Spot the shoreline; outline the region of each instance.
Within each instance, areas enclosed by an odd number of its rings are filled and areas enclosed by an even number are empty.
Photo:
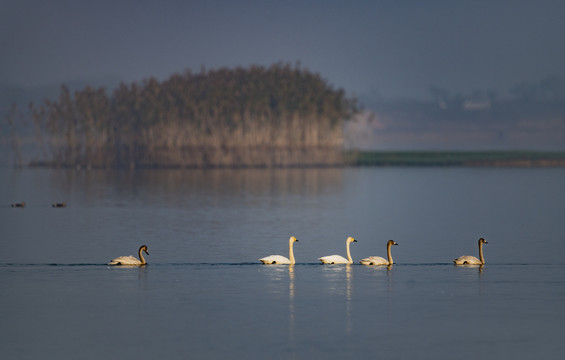
[[[431,151],[408,151],[347,151],[343,153],[343,162],[321,163],[310,162],[300,163],[251,165],[245,164],[191,165],[181,164],[137,164],[133,167],[123,167],[119,168],[90,166],[82,164],[61,164],[53,162],[37,161],[32,161],[22,167],[35,167],[84,170],[113,169],[140,169],[170,170],[177,169],[181,170],[202,169],[270,169],[293,168],[327,168],[350,167],[505,167],[528,168],[553,167],[565,167],[565,151]]]
[[[565,151],[517,151],[497,150],[495,151],[364,151],[360,152],[356,151],[348,152],[345,156],[351,159],[352,165],[361,166],[415,166],[462,167],[519,167],[523,168],[530,167],[565,167]]]

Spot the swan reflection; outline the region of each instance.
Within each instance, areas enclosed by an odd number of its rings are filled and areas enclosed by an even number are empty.
[[[351,334],[353,328],[352,319],[351,312],[352,314],[352,300],[353,296],[352,281],[353,274],[352,265],[347,265],[346,268],[346,332],[348,335]]]
[[[336,265],[332,266],[326,266],[322,267],[323,273],[327,279],[328,288],[329,294],[334,294],[345,300],[344,308],[345,312],[345,322],[346,334],[350,334],[353,328],[352,319],[354,288],[353,289],[354,265],[348,265],[344,266]]]
[[[295,349],[295,308],[294,304],[295,290],[295,280],[294,265],[288,265],[289,283],[289,312],[288,310],[289,316],[289,342],[292,349]]]

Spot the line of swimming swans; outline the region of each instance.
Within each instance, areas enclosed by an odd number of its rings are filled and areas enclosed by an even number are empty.
[[[295,264],[295,260],[293,248],[293,243],[299,241],[292,235],[289,240],[289,258],[279,255],[272,255],[259,259],[263,264]],[[357,240],[352,237],[348,237],[346,240],[346,249],[347,259],[339,255],[331,255],[318,258],[323,264],[353,264],[353,260],[351,256],[350,245],[353,242],[357,242]],[[484,238],[480,238],[478,242],[479,252],[479,259],[473,256],[465,255],[452,260],[455,265],[484,265],[485,263],[483,252],[483,245],[488,243]],[[371,256],[363,259],[359,262],[364,265],[393,265],[393,259],[391,253],[391,247],[399,244],[390,239],[387,243],[387,259],[379,256]]]
[[[289,258],[279,255],[269,255],[258,260],[265,264],[285,264],[292,265],[296,263],[293,248],[294,243],[300,241],[292,235],[289,240]],[[136,266],[145,265],[146,261],[143,255],[143,251],[149,256],[147,245],[142,245],[138,251],[138,259],[132,256],[121,256],[110,261],[108,265],[131,266]],[[485,261],[483,253],[483,245],[489,243],[483,238],[478,239],[479,254],[479,258],[467,255],[461,256],[453,260],[454,265],[484,265]],[[353,260],[351,256],[350,248],[350,244],[358,241],[352,237],[346,238],[346,250],[347,258],[337,255],[331,255],[318,258],[324,264],[353,264]],[[399,244],[392,240],[387,241],[387,259],[377,256],[371,256],[361,260],[359,264],[368,265],[393,265],[393,259],[391,253],[391,247]]]

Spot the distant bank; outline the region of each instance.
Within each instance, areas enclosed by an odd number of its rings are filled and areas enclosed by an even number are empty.
[[[212,164],[198,163],[182,164],[160,163],[142,164],[136,169],[200,169],[229,168],[233,169],[242,168],[317,168],[350,166],[355,167],[442,167],[518,167],[522,168],[533,167],[565,167],[565,151],[418,151],[349,151],[339,154],[333,149],[327,149],[333,161],[309,162],[304,162],[297,159],[293,163],[228,164]],[[28,165],[32,167],[73,168],[75,166],[65,166],[57,163],[34,161]],[[314,158],[323,158],[323,151],[319,150]],[[309,158],[306,149],[303,155]],[[86,169],[88,168],[77,166],[76,169]]]
[[[354,166],[448,166],[503,167],[565,167],[565,152],[539,151],[377,151],[373,152],[359,151],[350,151],[345,154],[345,160],[347,164]]]
[[[5,126],[0,127],[0,146],[11,147],[14,164],[73,169],[222,168],[263,168],[373,166],[456,166],[565,167],[565,96],[556,93],[534,98],[522,97],[500,99],[495,96],[466,98],[458,96],[450,97],[439,91],[432,101],[397,101],[377,103],[374,110],[365,110],[342,89],[336,88],[318,74],[294,65],[279,63],[268,67],[252,65],[246,68],[223,68],[195,73],[188,70],[163,80],[151,78],[129,84],[122,83],[112,91],[89,86],[74,91],[62,84],[58,100],[50,100],[20,108],[15,103],[6,117]],[[450,149],[454,147],[469,149],[485,148],[508,149],[520,148],[541,149],[561,149],[561,151],[400,151],[391,149]],[[390,149],[381,152],[343,151],[351,149]]]

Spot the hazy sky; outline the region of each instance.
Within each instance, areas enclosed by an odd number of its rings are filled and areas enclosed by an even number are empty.
[[[209,68],[244,66],[254,64],[267,65],[277,62],[300,62],[302,66],[319,73],[336,87],[342,87],[350,94],[379,94],[385,97],[408,97],[429,98],[430,84],[444,87],[453,92],[494,89],[504,94],[512,85],[525,80],[536,81],[549,75],[565,76],[565,0],[489,0],[463,1],[453,0],[425,1],[419,0],[343,1],[251,0],[245,1],[223,0],[186,1],[102,0],[91,1],[69,0],[0,0],[0,83],[24,86],[32,86],[83,80],[90,82],[116,78],[130,83],[153,75],[161,79],[188,68],[198,72],[202,64]]]

